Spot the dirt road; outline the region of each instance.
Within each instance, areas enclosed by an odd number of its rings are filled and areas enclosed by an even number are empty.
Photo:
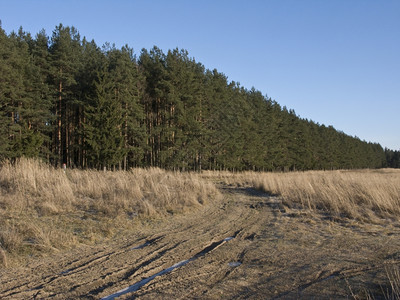
[[[178,216],[142,227],[125,238],[111,241],[107,244],[83,247],[43,258],[23,267],[0,270],[0,299],[79,299],[123,299],[128,298],[151,299],[155,298],[174,299],[200,298],[205,299],[245,299],[249,298],[278,299],[319,298],[317,299],[364,297],[366,291],[373,294],[387,288],[387,277],[386,270],[400,263],[400,228],[391,224],[379,225],[333,222],[323,215],[299,210],[284,209],[279,199],[248,188],[225,187],[220,187],[224,194],[224,200],[204,206],[197,211]]]

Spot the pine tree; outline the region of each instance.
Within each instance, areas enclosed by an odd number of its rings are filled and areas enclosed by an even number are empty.
[[[36,140],[35,147],[37,154],[43,158],[50,158],[49,146],[50,142],[50,134],[52,129],[50,125],[52,120],[51,109],[51,95],[48,82],[49,73],[48,52],[48,38],[43,30],[33,40],[28,33],[24,38],[29,47],[29,52],[30,58],[29,63],[25,69],[25,88],[27,92],[26,100],[24,104],[25,108],[23,121],[25,122],[26,131],[31,139]],[[24,139],[26,144],[26,137]]]
[[[125,46],[120,50],[110,48],[106,49],[106,54],[109,61],[109,72],[114,84],[114,93],[116,100],[119,104],[122,112],[124,121],[122,131],[124,142],[125,155],[122,162],[123,169],[127,169],[128,165],[136,166],[141,165],[145,146],[145,139],[144,114],[143,107],[140,102],[143,91],[142,86],[144,80],[139,72],[135,57],[131,48]]]
[[[29,51],[29,42],[32,38],[20,28],[17,34],[13,32],[5,43],[4,56],[5,60],[4,67],[2,74],[4,77],[2,90],[3,92],[3,97],[2,113],[7,129],[3,128],[3,132],[8,138],[4,137],[5,146],[2,147],[8,153],[8,157],[15,158],[23,156],[34,157],[39,155],[43,142],[44,136],[40,131],[42,117],[38,110],[42,103],[36,99],[33,89],[34,71],[34,66]]]
[[[167,74],[162,83],[165,88],[167,97],[164,115],[166,124],[165,129],[165,136],[164,143],[168,146],[164,148],[164,153],[170,168],[175,167],[182,169],[197,170],[201,169],[202,146],[204,129],[202,117],[202,86],[204,75],[204,68],[188,56],[188,52],[184,50],[175,49],[172,51],[168,51],[166,58],[166,68]]]
[[[85,142],[87,146],[87,151],[88,165],[99,169],[102,167],[110,167],[121,161],[126,153],[124,142],[123,130],[124,120],[123,112],[115,94],[115,87],[106,66],[99,72],[97,81],[95,84],[95,94],[85,112],[85,121],[84,128]]]
[[[5,158],[9,157],[10,153],[10,137],[9,132],[10,120],[9,111],[9,106],[11,103],[9,87],[9,82],[11,75],[10,57],[12,53],[8,37],[0,25],[0,158]]]
[[[76,77],[78,96],[75,102],[75,130],[73,138],[73,143],[74,147],[72,148],[74,165],[79,166],[83,168],[87,167],[87,153],[84,129],[84,124],[86,123],[85,116],[85,109],[90,106],[92,101],[96,96],[96,82],[98,78],[98,75],[106,61],[106,57],[99,47],[98,47],[93,39],[90,43],[83,37],[82,44],[82,59],[81,57],[82,66]]]
[[[268,157],[268,151],[270,140],[271,129],[268,127],[271,123],[271,116],[269,115],[270,111],[268,102],[260,92],[253,88],[249,91],[245,91],[246,95],[246,100],[248,103],[248,107],[244,113],[243,125],[244,125],[243,135],[245,152],[244,153],[243,161],[245,169],[256,170],[265,170],[268,166],[265,159]]]
[[[51,60],[51,73],[54,97],[53,100],[53,113],[56,117],[55,130],[53,134],[53,151],[56,153],[57,159],[54,164],[59,165],[64,163],[71,164],[72,153],[71,149],[76,123],[80,120],[75,120],[77,106],[79,103],[77,102],[78,96],[76,77],[80,67],[81,59],[80,54],[82,53],[81,46],[80,35],[74,27],[64,27],[61,23],[53,32],[50,48]]]
[[[165,161],[167,157],[165,155],[165,149],[163,149],[166,145],[164,141],[167,130],[165,122],[167,118],[165,114],[167,110],[167,92],[165,84],[163,84],[166,77],[165,59],[165,55],[159,48],[155,47],[149,51],[143,49],[139,59],[139,64],[143,71],[146,80],[145,83],[145,93],[142,99],[142,102],[146,116],[147,150],[145,154],[147,163],[148,165],[160,167],[164,166]]]

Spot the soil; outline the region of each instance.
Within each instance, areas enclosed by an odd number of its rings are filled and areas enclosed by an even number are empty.
[[[114,239],[102,244],[81,247],[34,260],[24,266],[0,270],[0,299],[80,299],[134,299],[190,299],[194,298],[209,299],[335,299],[364,298],[371,296],[384,299],[389,288],[388,271],[400,265],[400,225],[389,221],[378,224],[360,224],[350,220],[334,220],[325,214],[284,207],[278,197],[259,192],[251,188],[220,186],[224,195],[223,200],[208,204],[197,210],[138,227],[136,231],[122,238]]]

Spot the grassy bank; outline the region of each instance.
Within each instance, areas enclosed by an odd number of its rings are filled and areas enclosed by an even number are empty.
[[[2,164],[0,171],[0,264],[7,265],[7,260],[15,262],[28,255],[39,255],[84,243],[91,243],[112,236],[118,231],[131,228],[144,220],[151,218],[159,218],[192,209],[220,197],[220,193],[213,184],[201,179],[197,174],[168,172],[160,169],[135,169],[128,172],[108,172],[85,170],[70,170],[64,171],[34,160],[21,159],[13,165],[7,162]]]
[[[268,193],[281,196],[285,205],[289,207],[298,207],[326,212],[336,217],[345,217],[367,222],[378,222],[383,219],[391,218],[400,219],[400,170],[393,169],[377,170],[335,171],[318,171],[283,173],[261,173],[249,172],[233,174],[226,172],[208,173],[204,175],[216,177],[226,183],[233,184],[251,186]]]

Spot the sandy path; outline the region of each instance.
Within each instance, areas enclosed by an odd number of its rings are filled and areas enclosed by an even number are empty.
[[[155,298],[176,299],[199,298],[209,299],[232,298],[238,299],[257,298],[272,299],[347,298],[357,294],[362,296],[365,291],[376,291],[387,282],[385,266],[398,265],[400,261],[400,228],[392,225],[362,225],[332,222],[317,214],[285,210],[278,199],[248,188],[223,187],[224,200],[206,206],[195,212],[174,217],[164,222],[143,227],[124,239],[115,240],[103,245],[82,247],[38,260],[28,266],[0,271],[0,299],[40,299],[44,298],[63,299],[98,299],[112,295],[158,273],[162,274],[150,280],[133,292],[117,294],[122,298],[151,299]],[[184,260],[191,260],[181,266],[163,274],[163,271]]]

